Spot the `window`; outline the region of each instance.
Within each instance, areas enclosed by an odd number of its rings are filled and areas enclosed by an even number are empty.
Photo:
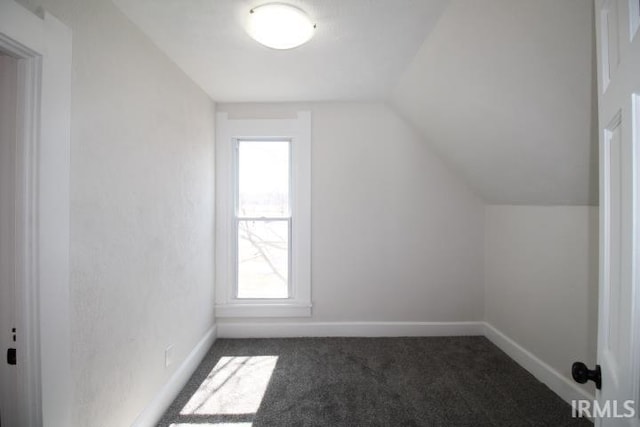
[[[234,166],[237,172],[236,199],[236,218],[235,265],[237,270],[235,293],[236,298],[289,298],[290,231],[291,217],[289,194],[290,182],[290,141],[254,141],[238,140],[235,149],[236,154]]]
[[[299,112],[296,119],[272,120],[230,120],[226,113],[219,113],[217,118],[216,165],[217,190],[216,249],[216,315],[220,317],[309,316],[311,307],[310,298],[310,112]]]

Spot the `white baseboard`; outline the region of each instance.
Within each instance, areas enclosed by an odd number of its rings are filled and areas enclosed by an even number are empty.
[[[161,418],[164,413],[178,395],[193,373],[202,361],[210,348],[216,340],[217,327],[214,324],[205,334],[163,387],[154,398],[140,414],[133,423],[131,427],[148,427],[155,426]]]
[[[546,385],[570,405],[572,400],[584,399],[594,401],[594,395],[583,389],[574,382],[560,373],[493,326],[485,322],[485,330],[484,335],[493,343],[524,368],[540,381]]]
[[[477,321],[463,322],[294,322],[263,323],[253,322],[235,323],[218,320],[218,338],[276,338],[299,337],[390,337],[413,336],[451,336],[484,335],[484,322]]]

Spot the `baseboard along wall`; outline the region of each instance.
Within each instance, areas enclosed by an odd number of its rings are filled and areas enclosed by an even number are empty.
[[[484,335],[484,327],[483,322],[301,322],[263,323],[253,322],[231,323],[219,322],[218,327],[218,337],[223,338],[275,338],[298,337],[388,337],[411,336],[457,336]]]
[[[155,397],[139,415],[133,423],[131,427],[149,427],[156,426],[162,417],[164,413],[178,395],[204,358],[216,339],[217,335],[217,328],[214,324],[205,334],[166,383],[160,390]]]
[[[540,381],[546,385],[570,405],[572,400],[577,400],[584,399],[593,401],[595,396],[582,388],[576,383],[563,375],[512,339],[485,321],[485,337],[508,355]]]

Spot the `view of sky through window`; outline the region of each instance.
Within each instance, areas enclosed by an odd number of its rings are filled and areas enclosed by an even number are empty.
[[[289,233],[290,141],[239,141],[238,152],[238,185],[237,286],[237,298],[287,298],[289,291]]]
[[[240,141],[238,153],[239,168],[238,179],[238,216],[243,217],[278,217],[289,216],[289,141]]]

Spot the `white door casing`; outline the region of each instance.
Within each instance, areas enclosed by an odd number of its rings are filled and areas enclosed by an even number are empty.
[[[598,363],[601,367],[602,387],[595,393],[600,409],[609,406],[611,410],[601,417],[595,416],[597,426],[639,426],[640,378],[640,290],[638,279],[640,232],[640,217],[638,169],[640,162],[638,149],[640,133],[640,37],[637,33],[640,9],[639,0],[595,0],[598,67],[598,85],[600,177],[600,276],[599,292]],[[624,407],[624,401],[634,400],[635,415],[630,416]]]
[[[69,199],[71,63],[71,31],[56,18],[41,10],[38,17],[12,0],[0,0],[0,50],[17,59],[18,64],[15,183],[15,262],[17,347],[18,351],[16,403],[17,426],[71,426],[71,383],[69,309]]]
[[[7,55],[0,55],[0,348],[2,358],[5,359],[7,350],[15,347],[12,330],[15,326],[15,308],[17,303],[15,289],[15,193],[16,179],[15,175],[16,151],[17,95],[17,60]],[[16,409],[17,367],[1,359],[0,364],[0,420],[3,425],[18,425]]]

